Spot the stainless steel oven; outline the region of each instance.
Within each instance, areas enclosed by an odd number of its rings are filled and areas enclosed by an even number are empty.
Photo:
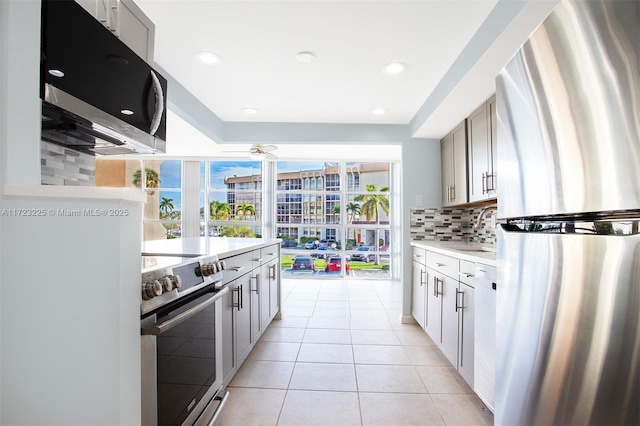
[[[142,425],[212,425],[218,423],[229,392],[222,391],[222,297],[229,292],[228,287],[222,285],[222,273],[224,263],[211,256],[188,258],[158,257],[154,266],[143,269],[141,317],[142,381]]]

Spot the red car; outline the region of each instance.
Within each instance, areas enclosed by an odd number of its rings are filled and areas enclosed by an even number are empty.
[[[342,261],[341,257],[332,257],[327,260],[327,263],[325,268],[325,272],[329,273],[330,272],[340,272],[342,268]],[[350,269],[349,263],[347,262],[345,266],[345,269],[348,273]]]

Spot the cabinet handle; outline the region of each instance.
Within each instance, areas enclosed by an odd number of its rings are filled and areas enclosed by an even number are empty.
[[[457,289],[456,289],[455,308],[455,312],[458,312],[458,309],[463,309],[464,307],[464,292]],[[459,297],[457,296],[462,295],[462,302],[460,306],[458,303]]]
[[[487,186],[487,174],[483,172],[482,175],[482,194],[486,194],[488,191]]]
[[[243,285],[240,285],[239,288],[239,306],[238,310],[244,309],[243,308]]]
[[[435,264],[437,267],[441,267],[446,266],[446,264],[440,263],[439,262],[435,262]]]
[[[487,173],[487,192],[496,190],[495,185],[495,180],[494,180],[496,176],[495,173]],[[491,184],[489,187],[489,178],[491,178]]]
[[[456,185],[452,185],[451,188],[451,193],[452,193],[451,197],[451,201],[455,200],[456,199],[455,186]]]
[[[443,281],[439,279],[440,278],[434,276],[434,296],[437,298],[439,298],[440,291],[439,293],[438,289],[438,283]]]
[[[258,290],[260,274],[256,274],[256,276],[255,277],[251,277],[251,280],[255,280],[256,285],[255,289],[251,288],[251,291],[257,293],[255,294],[259,294],[259,290]]]
[[[256,262],[262,262],[263,258],[261,257],[253,260]]]
[[[269,266],[269,270],[268,279],[271,280],[275,280],[276,278],[276,264]]]
[[[233,292],[237,293],[237,298],[238,302],[237,303],[232,301],[232,307],[237,308],[239,312],[240,308],[241,310],[240,303],[240,286],[239,286],[235,288],[234,287]]]
[[[422,270],[421,268],[420,274],[421,272],[420,282],[420,286],[424,286],[422,285],[426,284],[426,270]],[[425,279],[423,281],[423,275]]]
[[[227,269],[232,270],[236,272],[239,272],[245,269],[245,266],[234,266]]]
[[[461,276],[465,277],[466,278],[471,278],[475,276],[472,274],[467,273],[463,272],[461,272],[457,273]]]

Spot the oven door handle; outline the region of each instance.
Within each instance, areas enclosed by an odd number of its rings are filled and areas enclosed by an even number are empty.
[[[159,335],[171,328],[187,320],[218,300],[230,291],[228,287],[224,287],[213,295],[213,297],[194,307],[170,319],[160,323],[156,323],[147,327],[141,328],[141,335]]]
[[[217,396],[213,399],[220,401],[220,403],[217,408],[215,413],[211,420],[207,423],[207,426],[214,426],[222,413],[225,406],[228,400],[230,394],[229,391],[225,391],[224,396],[220,397],[221,396]]]

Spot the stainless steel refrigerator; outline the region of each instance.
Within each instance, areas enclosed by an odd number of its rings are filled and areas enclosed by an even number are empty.
[[[562,1],[497,76],[498,156],[498,217],[502,219],[498,232],[498,285],[495,424],[502,425],[640,425],[640,1],[611,1]]]

